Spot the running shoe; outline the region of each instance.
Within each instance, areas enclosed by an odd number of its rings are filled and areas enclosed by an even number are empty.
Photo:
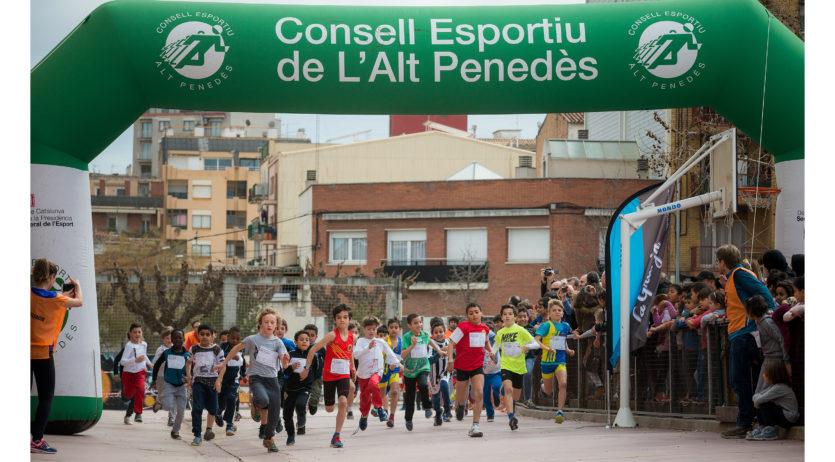
[[[764,426],[750,439],[756,441],[770,441],[779,439],[779,429],[775,426]]]
[[[367,416],[365,417],[360,417],[359,422],[359,428],[361,431],[365,431],[367,427],[367,420],[368,420]]]
[[[200,446],[202,443],[202,438],[199,436],[195,436],[192,442],[191,443],[192,446]]]
[[[129,425],[131,425],[130,415],[126,415],[123,420],[124,424]]]
[[[354,417],[353,414],[352,410],[348,410],[347,417],[348,420],[353,420]]]
[[[737,426],[731,429],[721,433],[720,436],[725,439],[741,439],[746,438],[747,432],[751,430],[753,426],[749,425],[747,426]]]
[[[42,437],[39,441],[35,442],[36,441],[31,441],[30,450],[31,453],[56,454],[58,450],[48,445]]]
[[[211,428],[207,428],[204,434],[203,438],[207,441],[214,439],[215,435],[212,430]]]
[[[382,407],[377,410],[377,416],[381,422],[385,422],[387,419],[387,412]]]
[[[451,422],[452,418],[451,414],[447,413],[444,413],[443,416],[443,421],[446,422]]]
[[[555,418],[555,422],[559,424],[563,423],[565,419],[565,417],[562,411],[557,411],[556,417]]]
[[[289,446],[293,446],[295,443],[295,438],[293,434],[289,434],[288,432],[288,436],[286,441],[286,445]]]
[[[174,417],[170,415],[169,415],[168,419],[167,426],[172,427],[173,427],[174,423]]]
[[[317,406],[313,405],[308,405],[308,408],[310,415],[315,415],[317,411]]]
[[[267,439],[265,437],[266,425],[260,425],[259,428],[259,439],[263,440]]]
[[[388,428],[393,428],[394,426],[394,417],[390,415],[386,423],[386,424]]]
[[[479,426],[477,423],[473,423],[471,428],[468,433],[469,437],[482,437],[483,433],[479,430]]]
[[[279,452],[279,451],[275,443],[273,438],[269,438],[271,439],[267,439],[263,440],[263,444],[270,454],[271,453],[275,453]]]
[[[426,419],[432,418],[433,413],[432,409],[428,409],[428,408],[424,410],[425,416]]]
[[[509,425],[512,431],[513,430],[517,430],[518,428],[518,420],[515,416],[509,420]]]
[[[378,412],[376,408],[372,408],[370,411],[370,414],[374,417],[378,417]]]
[[[162,404],[160,400],[155,400],[152,409],[153,412],[156,413],[162,408]]]
[[[406,421],[405,425],[407,430],[410,431],[414,430],[413,429],[413,422],[411,421]]]
[[[241,420],[241,414],[238,412],[236,412],[234,417],[234,421],[236,421],[236,422]]]
[[[457,422],[458,421],[462,421],[464,416],[464,406],[456,406],[455,414]]]
[[[493,422],[494,420],[494,415],[490,414],[488,414],[487,417],[487,422]]]
[[[171,431],[170,435],[172,439],[173,439],[177,440],[181,438],[180,437],[179,433],[174,431]]]
[[[234,436],[237,429],[234,425],[228,425],[226,429],[226,436]]]
[[[441,414],[440,413],[435,415],[434,424],[433,426],[441,426],[443,421],[442,420]]]
[[[142,423],[143,422],[141,414],[136,414],[134,420],[134,422],[138,423]]]
[[[299,426],[297,429],[297,434],[300,435],[304,435],[305,433],[305,426]]]
[[[250,405],[251,415],[252,419],[257,422],[260,422],[260,415],[261,417],[260,409],[253,405]]]
[[[219,414],[215,416],[215,423],[217,426],[222,428],[224,424],[224,422],[222,417],[223,416]]]
[[[339,435],[334,435],[331,440],[330,445],[332,448],[343,448],[343,444],[340,439]]]

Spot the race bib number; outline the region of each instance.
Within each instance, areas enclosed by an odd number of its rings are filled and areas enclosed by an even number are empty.
[[[486,339],[486,334],[483,332],[470,332],[469,335],[469,347],[484,347]]]
[[[521,354],[521,345],[518,343],[513,343],[505,342],[502,346],[502,355],[508,357],[519,357]]]
[[[290,367],[294,372],[299,373],[304,369],[304,366],[306,362],[306,359],[302,358],[292,358],[290,361]]]
[[[411,352],[411,358],[428,358],[428,350],[427,345],[418,343],[420,344],[415,345]]]
[[[172,355],[168,355],[166,362],[168,368],[173,369],[181,369],[185,367],[186,360],[184,356]]]
[[[210,368],[214,363],[214,355],[210,352],[200,352],[195,354],[195,364],[200,368]]]
[[[277,367],[277,363],[278,353],[272,350],[266,348],[262,346],[260,347],[256,356],[256,362],[268,366],[273,367]]]
[[[331,362],[330,373],[336,375],[346,375],[350,374],[350,365],[348,360],[334,358]]]
[[[566,346],[566,336],[552,336],[549,343],[551,348],[557,350],[565,350]]]

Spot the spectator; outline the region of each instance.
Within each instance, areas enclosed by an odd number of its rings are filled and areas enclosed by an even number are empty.
[[[746,301],[745,308],[749,318],[756,322],[757,326],[763,358],[763,362],[755,393],[759,393],[763,391],[766,385],[763,380],[763,372],[768,362],[778,361],[785,363],[788,367],[789,374],[791,374],[791,369],[788,365],[789,357],[784,345],[783,339],[776,325],[767,311],[767,306],[765,301],[760,295],[755,295]]]
[[[676,310],[674,306],[668,299],[667,295],[659,294],[654,298],[651,310],[652,325],[649,330],[647,335],[650,337],[657,333],[657,345],[655,349],[655,360],[650,372],[655,398],[657,402],[664,402],[670,399],[669,394],[665,387],[669,361],[670,341],[668,332],[670,328],[675,321],[676,315]]]
[[[568,283],[571,287],[573,293],[575,293],[579,291],[581,286],[580,284],[580,280],[576,277],[572,277],[568,279]]]
[[[575,299],[575,314],[580,332],[585,332],[592,328],[595,324],[594,313],[601,308],[597,300],[596,291],[595,287],[591,285],[585,285]],[[592,385],[595,391],[588,398],[599,399],[602,394],[602,382],[599,376],[600,360],[602,354],[599,347],[594,347],[594,339],[586,339],[583,345],[584,351],[582,360],[585,367],[586,377],[586,386],[587,392]]]
[[[717,289],[716,279],[713,273],[710,271],[705,270],[700,273],[696,276],[697,281],[704,282],[710,289],[715,290]]]
[[[794,254],[791,258],[791,268],[797,277],[802,277],[805,273],[805,258],[804,254]]]
[[[796,304],[796,300],[794,297],[794,289],[791,281],[787,280],[783,280],[778,282],[775,287],[774,292],[775,303],[778,307],[784,304],[784,303],[790,306],[794,306]]]
[[[768,274],[766,278],[765,284],[767,288],[773,297],[777,294],[775,293],[777,284],[781,281],[788,280],[788,275],[784,271],[773,269]]]
[[[748,318],[744,306],[745,302],[755,295],[760,295],[765,299],[769,309],[775,308],[767,287],[761,283],[751,271],[744,269],[741,265],[741,254],[734,245],[723,245],[717,249],[716,256],[720,273],[726,275],[726,309],[729,322],[728,333],[730,342],[729,365],[729,378],[731,386],[737,395],[738,411],[736,426],[732,429],[722,433],[722,438],[743,438],[752,427],[754,412],[752,396],[751,372],[758,355],[757,344],[752,334],[756,329],[756,324]]]
[[[798,402],[796,396],[789,385],[789,374],[782,362],[769,362],[763,371],[763,378],[766,386],[763,390],[752,397],[754,405],[757,409],[757,419],[759,427],[747,435],[745,439],[756,440],[775,440],[780,437],[776,427],[779,426],[787,430],[799,419],[799,413]]]
[[[788,312],[783,315],[783,321],[788,322],[799,317],[803,317],[805,310],[805,289],[804,277],[800,276],[793,281],[793,288],[797,304],[792,307]]]
[[[600,276],[597,272],[593,271],[590,272],[586,274],[586,284],[589,285],[600,286],[601,281]]]
[[[781,271],[793,276],[784,255],[778,249],[772,249],[767,251],[763,254],[762,261],[764,267],[769,274],[774,269]]]

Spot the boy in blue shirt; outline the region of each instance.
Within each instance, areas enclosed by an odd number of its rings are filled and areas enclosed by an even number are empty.
[[[575,352],[567,346],[566,341],[567,335],[571,332],[569,324],[562,321],[564,315],[562,302],[556,298],[548,302],[548,321],[543,322],[536,331],[535,339],[545,345],[550,347],[551,351],[543,350],[541,362],[541,374],[543,381],[540,391],[543,397],[549,397],[545,390],[551,391],[553,386],[553,380],[556,375],[558,383],[558,410],[554,421],[561,424],[565,420],[563,409],[566,397],[567,378],[566,355],[574,356]]]
[[[153,373],[156,377],[164,363],[165,365],[162,384],[162,400],[163,408],[169,411],[174,416],[171,434],[172,439],[180,439],[179,432],[184,417],[185,409],[188,399],[187,387],[185,386],[186,364],[189,358],[189,354],[184,347],[184,332],[180,329],[174,329],[171,334],[172,347],[164,351],[159,359],[154,365]]]

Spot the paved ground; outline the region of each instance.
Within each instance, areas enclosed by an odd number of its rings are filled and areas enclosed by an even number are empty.
[[[286,432],[275,436],[280,448],[279,454],[268,454],[257,438],[257,424],[245,418],[238,422],[239,432],[233,437],[226,437],[224,432],[216,432],[217,438],[198,447],[190,446],[190,421],[186,421],[181,432],[183,440],[171,440],[165,421],[167,414],[163,411],[157,414],[146,411],[143,424],[124,425],[120,411],[104,411],[101,421],[90,430],[78,435],[69,436],[47,435],[47,441],[59,450],[57,457],[32,453],[32,461],[51,460],[88,462],[103,460],[128,460],[177,462],[184,461],[324,461],[337,456],[342,460],[370,461],[382,458],[394,461],[439,460],[460,455],[467,459],[504,460],[516,462],[541,461],[552,459],[594,461],[732,461],[749,460],[786,462],[804,459],[804,443],[800,441],[751,442],[743,440],[723,440],[715,433],[649,429],[607,429],[599,424],[569,420],[559,426],[550,420],[521,417],[519,431],[510,432],[505,414],[498,414],[495,422],[489,423],[482,417],[483,438],[467,438],[470,421],[445,423],[442,427],[432,427],[432,421],[416,415],[414,432],[405,431],[402,412],[397,414],[397,426],[390,430],[377,420],[369,420],[369,429],[352,436],[358,420],[348,421],[342,433],[345,449],[338,450],[328,446],[336,415],[321,411],[308,419],[307,435],[297,436],[296,446],[285,447]]]

